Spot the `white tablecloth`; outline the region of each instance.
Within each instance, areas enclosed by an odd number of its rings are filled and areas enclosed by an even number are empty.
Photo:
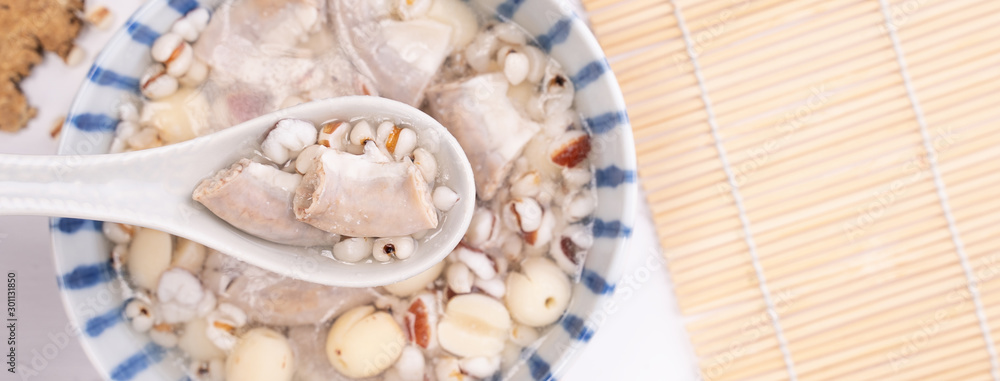
[[[648,267],[660,254],[647,209],[645,205],[635,228],[626,272],[635,282],[619,286],[616,296],[619,306],[598,329],[590,344],[585,347],[564,378],[568,380],[606,380],[617,379],[640,380],[696,380],[689,346],[682,326],[665,268],[661,266]],[[2,216],[0,220],[0,272],[16,271],[18,279],[18,356],[19,368],[38,369],[38,374],[30,380],[92,381],[101,379],[91,365],[75,337],[67,343],[59,337],[68,323],[56,286],[47,218]],[[113,33],[86,27],[77,42],[88,52],[88,60],[70,69],[56,56],[47,53],[45,60],[22,85],[31,103],[38,108],[38,115],[25,130],[17,134],[0,134],[0,154],[53,154],[57,143],[49,137],[49,129],[59,117],[64,116],[95,55]],[[142,2],[136,0],[90,1],[88,5],[104,4],[114,11],[116,30]],[[51,342],[59,347],[58,353],[51,359],[42,354],[42,348]],[[18,380],[22,378],[0,371],[0,380]]]

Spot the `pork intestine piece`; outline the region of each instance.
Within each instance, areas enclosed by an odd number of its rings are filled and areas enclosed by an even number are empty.
[[[307,73],[315,64],[310,62],[312,57],[297,57],[293,54],[296,43],[306,32],[299,24],[298,12],[320,12],[314,1],[299,1],[255,0],[243,2],[237,6],[227,2],[218,8],[198,40],[194,45],[194,55],[212,67],[211,75],[215,81],[230,82],[235,81],[258,84],[271,87],[293,80]],[[263,69],[275,69],[281,67],[281,71]]]
[[[333,233],[354,237],[391,237],[408,235],[437,227],[438,221],[428,185],[416,166],[407,159],[400,162],[376,162],[367,155],[357,155],[331,150],[315,158],[315,165],[304,175],[301,185],[297,188],[293,204],[296,218],[320,229]]]
[[[309,100],[351,95],[377,95],[370,80],[357,73],[347,55],[342,52],[327,17],[326,0],[248,0],[234,4],[227,2],[218,7],[198,40],[193,45],[195,57],[210,66],[209,81],[200,88],[212,105],[213,110],[211,124],[216,131],[288,105],[286,101],[293,97]],[[307,30],[302,21],[313,17],[317,20]]]
[[[220,218],[232,225],[252,235],[271,241],[288,245],[305,246],[331,245],[339,239],[336,235],[319,229],[297,220],[292,210],[294,191],[301,181],[300,175],[283,172],[274,167],[253,162],[248,159],[242,159],[229,168],[220,171],[213,177],[202,181],[193,193],[193,199],[199,202]]]
[[[242,262],[234,258],[213,250],[206,259],[205,266],[201,274],[203,285],[217,295],[219,303],[230,303],[243,310],[251,323],[273,326],[315,325],[329,321],[343,312],[360,305],[372,303],[379,295],[369,288],[348,288],[328,286],[289,278]]]
[[[513,164],[529,141],[541,129],[538,124],[522,116],[507,96],[508,82],[502,74],[492,73],[477,76],[464,81],[432,87],[427,92],[428,113],[446,127],[458,141],[469,159],[474,173],[478,197],[483,200],[491,200],[508,175]]]
[[[237,3],[225,2],[214,11],[209,23],[198,39],[195,53],[200,58],[211,57],[211,51],[216,47],[224,46],[234,41],[243,41],[250,46],[262,46],[285,47],[292,46],[308,33],[324,27],[326,23],[326,1],[316,0],[250,0]],[[240,40],[231,40],[236,36]]]
[[[331,0],[331,16],[342,46],[347,51],[358,70],[373,80],[376,88],[381,96],[403,102],[415,107],[421,103],[424,91],[435,75],[451,49],[450,42],[452,26],[428,19],[401,21],[393,20],[389,15],[389,2],[365,0]]]

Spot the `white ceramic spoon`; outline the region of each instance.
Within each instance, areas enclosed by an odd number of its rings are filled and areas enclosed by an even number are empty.
[[[390,284],[416,275],[444,259],[460,241],[470,223],[475,206],[475,188],[471,166],[455,138],[433,118],[406,104],[378,97],[352,96],[310,102],[264,115],[216,133],[174,145],[127,153],[78,156],[48,156],[0,155],[0,215],[44,215],[118,222],[152,228],[190,239],[254,265],[286,276],[312,282],[337,286],[364,287]],[[192,199],[192,192],[200,182],[242,158],[252,156],[268,131],[279,119],[294,118],[308,120],[318,125],[331,119],[347,120],[359,117],[381,116],[398,120],[414,127],[418,136],[436,136],[439,179],[461,196],[459,202],[443,216],[435,232],[418,241],[417,250],[410,258],[389,263],[369,263],[347,264],[328,257],[330,248],[289,246],[267,241],[235,228]]]

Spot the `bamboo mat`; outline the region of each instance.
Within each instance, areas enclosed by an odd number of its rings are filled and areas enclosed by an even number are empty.
[[[641,182],[646,191],[702,378],[710,380],[952,380],[1000,380],[997,358],[1000,331],[1000,139],[1000,0],[583,0],[590,21],[624,92],[636,139]]]

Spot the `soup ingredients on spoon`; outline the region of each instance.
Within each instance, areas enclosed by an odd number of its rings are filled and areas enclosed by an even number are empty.
[[[412,127],[390,121],[371,118],[360,118],[352,121],[331,120],[317,127],[305,120],[283,119],[267,134],[260,146],[261,163],[245,158],[203,182],[195,189],[193,197],[222,219],[251,234],[280,243],[309,246],[331,246],[334,257],[342,261],[357,262],[369,257],[380,262],[405,259],[415,253],[417,242],[411,235],[425,233],[439,226],[438,205],[447,210],[458,201],[455,192],[443,185],[433,191],[444,195],[435,203],[432,195],[437,169],[435,157],[417,143],[429,141],[430,137],[418,138]]]

